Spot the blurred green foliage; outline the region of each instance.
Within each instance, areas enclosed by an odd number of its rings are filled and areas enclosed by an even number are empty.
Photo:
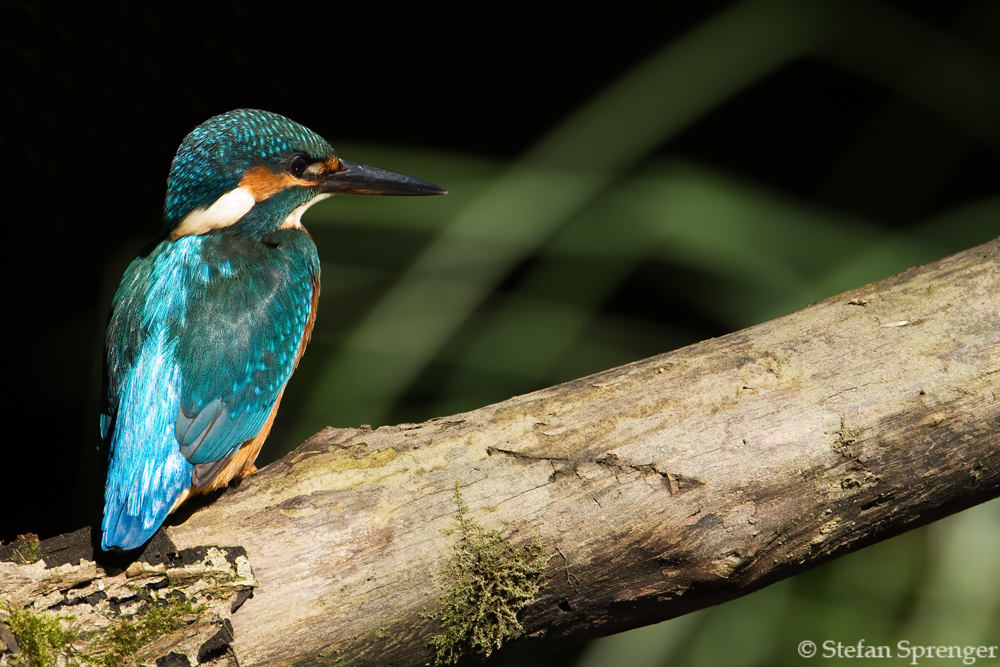
[[[994,151],[1000,147],[1000,71],[995,60],[904,14],[873,4],[753,0],[735,4],[638,65],[555,128],[522,157],[507,164],[475,157],[388,148],[339,146],[340,153],[446,185],[451,194],[430,200],[341,198],[318,205],[306,218],[324,260],[321,314],[307,360],[289,389],[282,411],[290,448],[327,423],[345,425],[419,419],[468,409],[696,341],[705,334],[739,329],[993,238],[998,228],[1000,197],[974,201],[897,230],[812,201],[797,199],[739,174],[669,153],[670,139],[782,69],[804,59],[819,59],[888,87],[901,98],[931,108],[963,131],[945,136],[964,149],[971,138]],[[845,158],[848,165],[885,161],[879,134],[860,137]],[[930,173],[910,174],[916,200],[947,174],[935,160],[912,160]],[[856,191],[869,176],[862,168],[856,180],[834,168],[827,188]],[[904,142],[928,143],[923,136],[904,137]],[[990,123],[981,108],[997,110]]]

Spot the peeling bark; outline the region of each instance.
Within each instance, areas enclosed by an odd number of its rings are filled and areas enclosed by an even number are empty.
[[[310,665],[337,661],[354,665],[424,665],[432,656],[429,639],[439,631],[439,599],[452,583],[445,576],[453,555],[456,481],[472,518],[516,545],[538,538],[548,561],[545,585],[520,617],[526,633],[497,652],[500,657],[547,649],[662,620],[743,595],[843,554],[1000,495],[1000,239],[938,262],[824,301],[769,323],[460,415],[377,429],[326,429],[288,455],[207,504],[182,511],[164,532],[176,552],[215,546],[244,548],[256,582],[253,596],[230,619],[234,637],[225,656],[241,665]],[[39,567],[0,563],[0,598],[34,603],[67,591]],[[85,559],[73,568],[114,577],[113,570]],[[66,572],[65,589],[84,580]]]

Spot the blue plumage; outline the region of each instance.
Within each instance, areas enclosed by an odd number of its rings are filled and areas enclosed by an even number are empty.
[[[311,239],[300,223],[301,214],[311,203],[335,193],[386,194],[440,194],[444,190],[412,178],[339,160],[326,140],[277,114],[252,110],[239,110],[212,118],[191,132],[181,145],[171,169],[165,208],[166,238],[130,265],[114,298],[106,343],[107,393],[100,426],[108,458],[102,548],[134,549],[147,542],[169,513],[191,493],[210,491],[255,470],[253,463],[274,416],[282,393],[309,339],[319,289],[320,263]]]

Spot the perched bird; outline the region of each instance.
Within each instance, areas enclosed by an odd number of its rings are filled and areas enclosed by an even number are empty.
[[[106,339],[106,393],[100,423],[107,462],[102,548],[129,550],[142,546],[160,527],[167,515],[193,494],[212,491],[255,471],[254,461],[270,429],[284,389],[309,340],[315,317],[320,284],[320,264],[313,241],[301,224],[302,213],[311,205],[336,193],[399,195],[445,194],[442,188],[407,176],[341,160],[327,141],[308,129],[277,114],[243,108],[216,116],[198,126],[183,140],[172,163],[167,184],[164,239],[129,266],[114,298]]]

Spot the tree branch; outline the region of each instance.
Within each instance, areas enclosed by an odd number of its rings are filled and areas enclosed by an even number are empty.
[[[352,665],[422,665],[434,659],[430,639],[441,632],[439,599],[464,582],[453,568],[456,546],[475,556],[476,539],[456,521],[456,482],[464,514],[480,537],[496,530],[510,548],[496,569],[521,567],[534,539],[546,564],[540,590],[519,615],[525,633],[498,651],[503,657],[560,646],[662,620],[743,595],[843,554],[1000,495],[1000,239],[743,331],[456,416],[376,429],[326,429],[288,455],[165,530],[173,545],[156,549],[189,554],[212,545],[243,548],[256,583],[253,596],[234,613],[215,611],[214,628],[231,616],[231,653],[218,658],[249,665],[317,664],[338,659]],[[0,595],[18,605],[44,593],[24,572],[43,567],[0,563]],[[85,563],[92,575],[126,576]],[[234,577],[231,598],[250,587]],[[241,553],[229,551],[233,574]],[[157,573],[180,567],[164,561]]]

